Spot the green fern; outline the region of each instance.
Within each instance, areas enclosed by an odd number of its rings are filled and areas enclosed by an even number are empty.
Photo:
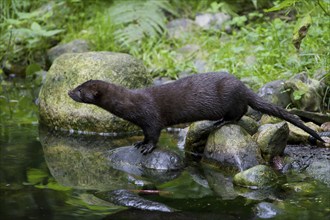
[[[123,44],[127,44],[131,42],[140,40],[146,37],[152,37],[157,36],[162,34],[166,28],[165,21],[166,23],[165,11],[171,14],[176,14],[167,0],[128,0],[126,1],[116,1],[114,5],[109,9],[109,15],[112,22],[117,28],[117,31],[115,31],[115,39]]]

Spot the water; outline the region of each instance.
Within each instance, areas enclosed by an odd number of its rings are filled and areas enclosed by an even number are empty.
[[[75,136],[40,132],[37,125],[12,125],[0,126],[0,145],[1,149],[0,160],[0,209],[1,219],[124,219],[256,219],[273,217],[273,219],[329,219],[330,213],[330,200],[329,189],[326,185],[307,178],[300,180],[312,183],[314,187],[311,193],[287,193],[277,189],[266,192],[259,192],[233,188],[227,185],[226,179],[220,172],[198,165],[190,165],[174,179],[166,182],[154,182],[154,180],[131,175],[108,167],[101,157],[99,152],[115,146],[132,144],[138,137],[132,137],[119,140],[111,140],[107,137],[87,136]],[[137,180],[153,182],[154,186],[162,192],[158,195],[142,195],[146,199],[160,202],[181,211],[174,213],[164,213],[130,209],[113,205],[94,196],[95,191],[106,191],[117,189],[139,190],[143,187],[136,184]],[[177,139],[175,135],[164,133],[160,141],[160,147],[169,148],[182,154],[177,148]]]

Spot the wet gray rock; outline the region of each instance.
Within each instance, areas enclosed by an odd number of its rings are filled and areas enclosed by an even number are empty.
[[[90,47],[88,42],[84,40],[78,39],[67,43],[58,45],[52,48],[47,51],[47,56],[49,64],[50,65],[53,63],[56,58],[65,53],[77,53],[86,52],[90,51]]]
[[[210,133],[209,137],[208,137],[204,152],[203,161],[206,162],[213,163],[223,168],[231,169],[237,171],[242,171],[259,164],[262,160],[258,147],[256,143],[252,138],[244,129],[237,125],[229,124],[221,127],[221,128]]]
[[[153,179],[160,182],[168,181],[176,177],[181,173],[181,169],[183,169],[184,165],[182,158],[175,153],[167,150],[159,149],[155,149],[152,153],[145,155],[141,154],[140,150],[132,146],[122,147],[111,150],[106,153],[105,156],[108,160],[110,166],[116,169],[121,170],[134,175],[151,177]]]
[[[193,154],[202,154],[204,151],[205,145],[208,137],[211,131],[215,129],[214,125],[215,121],[198,121],[200,122],[195,122],[190,125],[186,136],[184,148],[186,152],[189,152]]]
[[[285,82],[285,87],[290,93],[291,102],[299,109],[307,111],[318,112],[322,111],[322,105],[323,89],[324,89],[320,81],[308,78],[306,73],[300,73],[302,74],[298,74]]]
[[[286,89],[284,85],[284,81],[282,80],[277,80],[268,83],[261,87],[258,92],[258,95],[269,102],[285,108],[291,103],[290,95],[288,91],[286,91]]]
[[[254,135],[258,130],[259,124],[258,126],[258,122],[257,122],[252,118],[248,116],[243,116],[238,122],[237,124],[246,130],[250,135]]]
[[[309,176],[313,177],[313,178],[318,180],[326,184],[327,184],[328,187],[330,187],[330,160],[328,159],[324,159],[320,160],[315,160],[310,164],[306,170]]]
[[[84,53],[65,53],[55,60],[48,73],[39,95],[39,108],[40,122],[52,128],[58,129],[87,131],[94,132],[124,132],[139,129],[130,123],[113,115],[97,106],[74,102],[67,94],[69,91],[85,81],[92,79],[96,79],[103,80],[124,86],[128,88],[139,88],[151,84],[151,78],[146,72],[146,70],[142,63],[130,55],[121,53],[103,52],[88,52]]]
[[[291,158],[291,167],[296,170],[298,171],[302,171],[306,169],[308,167],[315,161],[315,162],[320,161],[330,161],[330,149],[326,148],[321,148],[301,147],[296,146],[292,145],[294,146],[287,146],[285,149],[284,153]]]
[[[310,134],[309,134],[296,126],[295,126],[290,123],[288,123],[290,132],[289,135],[288,142],[291,143],[295,144],[296,143],[309,143]],[[307,122],[309,123],[304,123],[306,126],[312,129],[317,132],[320,131],[320,127],[317,125],[311,122]]]
[[[272,124],[279,123],[283,121],[284,120],[273,116],[272,116],[265,114],[263,114],[260,120],[260,124],[262,125],[267,124]]]
[[[233,179],[234,184],[245,187],[250,188],[267,188],[275,184],[278,177],[274,170],[271,168],[267,166],[263,165],[258,165],[251,168],[241,172],[235,175]]]
[[[271,162],[274,157],[277,156],[282,155],[287,144],[287,142],[289,134],[289,128],[287,123],[285,122],[279,122],[281,123],[273,124],[266,124],[259,127],[259,130],[256,136],[256,140],[261,151],[262,156],[267,162]]]
[[[223,27],[224,22],[228,21],[231,17],[227,14],[223,13],[220,12],[220,13],[211,14],[211,13],[200,14],[195,17],[195,23],[199,26],[204,29],[222,29]]]
[[[167,24],[167,27],[169,38],[173,38],[176,39],[188,36],[188,33],[192,32],[197,27],[195,22],[193,20],[187,19],[174,19]]]
[[[112,203],[116,205],[122,206],[139,209],[152,211],[171,212],[175,211],[175,209],[169,207],[161,203],[148,200],[135,194],[134,193],[127,190],[113,190],[115,191],[105,192],[100,192],[95,194],[95,196],[99,198]]]

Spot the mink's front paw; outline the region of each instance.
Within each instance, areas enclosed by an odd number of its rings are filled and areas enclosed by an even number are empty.
[[[142,146],[146,144],[142,141],[138,141],[140,142],[136,142],[134,145],[135,148],[139,149],[140,147],[144,147]]]
[[[155,148],[156,148],[154,144],[148,143],[146,144],[142,142],[138,142],[134,144],[134,147],[139,148],[137,149],[141,148],[141,151],[140,152],[145,155],[152,152]]]
[[[156,146],[150,143],[148,144],[146,144],[142,146],[143,150],[142,148],[141,153],[145,155],[151,153],[156,147]]]

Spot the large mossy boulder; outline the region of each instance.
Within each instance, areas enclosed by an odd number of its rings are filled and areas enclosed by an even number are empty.
[[[124,86],[128,88],[136,88],[143,87],[151,83],[151,77],[146,73],[146,69],[140,61],[127,54],[107,52],[86,52],[84,53],[67,53],[62,55],[55,60],[48,73],[39,95],[39,106],[40,122],[51,128],[69,130],[75,130],[91,132],[125,132],[137,128],[130,123],[119,118],[96,106],[79,103],[75,102],[67,95],[68,91],[74,88],[80,84],[88,80],[93,79],[103,80]]]

